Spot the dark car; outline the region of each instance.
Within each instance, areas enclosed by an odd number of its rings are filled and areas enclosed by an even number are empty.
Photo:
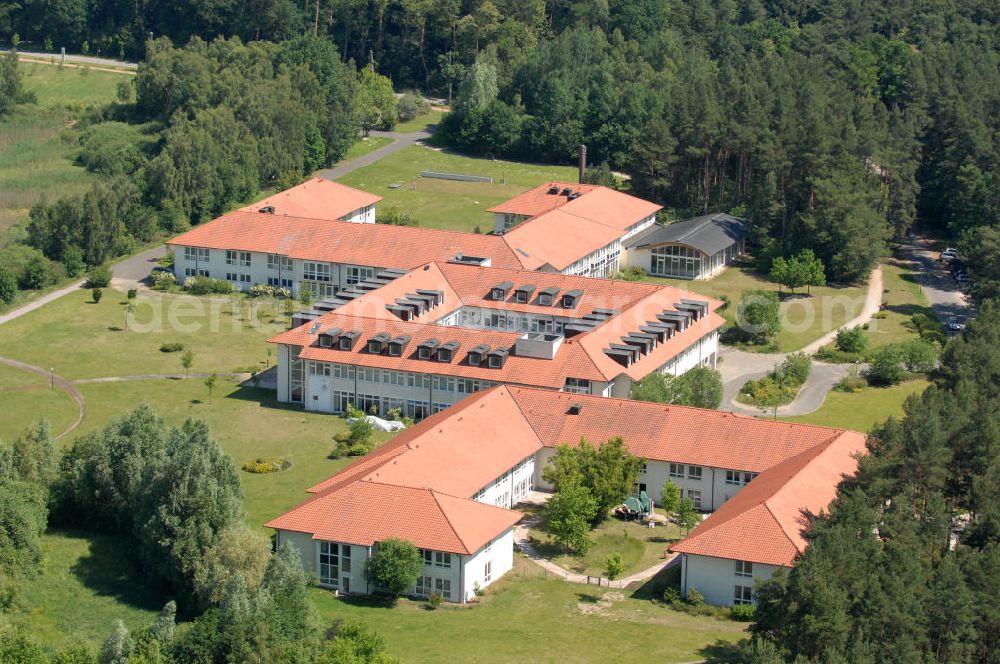
[[[959,332],[965,329],[966,319],[964,316],[951,316],[947,318],[946,324],[948,332]]]

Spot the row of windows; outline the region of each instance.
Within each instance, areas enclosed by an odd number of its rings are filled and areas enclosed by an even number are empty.
[[[225,261],[227,265],[230,265],[242,267],[250,267],[251,263],[251,253],[246,251],[226,250],[226,257]]]
[[[226,272],[226,280],[233,282],[242,283],[250,283],[251,279],[251,275],[244,273],[240,273]]]
[[[703,469],[701,466],[689,465],[686,468],[686,475],[688,479],[693,479],[698,480],[702,479]],[[685,464],[680,464],[670,463],[669,473],[670,477],[681,478],[685,477]]]
[[[354,379],[356,374],[359,382],[378,383],[403,387],[428,388],[444,392],[456,392],[460,394],[471,394],[496,385],[490,381],[400,371],[388,370],[335,363],[310,362],[309,375],[331,376],[340,379]]]
[[[209,271],[204,269],[190,268],[185,268],[185,276],[190,277],[196,276],[209,277],[210,275]]]
[[[290,272],[293,268],[292,259],[288,257],[282,256],[275,254],[269,254],[267,257],[267,266],[269,270],[272,270],[284,272]]]
[[[447,600],[452,600],[451,587],[451,580],[442,578],[434,578],[422,575],[418,577],[415,588],[415,594],[419,596],[428,596],[432,594],[436,594]]]
[[[434,567],[451,569],[452,564],[452,554],[447,552],[436,551],[425,549],[419,549],[420,553],[425,565]]]
[[[185,247],[184,255],[186,261],[201,262],[209,262],[209,249],[205,248],[191,247]]]
[[[758,473],[740,471],[726,470],[726,484],[731,485],[737,485],[741,486],[749,483],[752,479],[756,477]]]

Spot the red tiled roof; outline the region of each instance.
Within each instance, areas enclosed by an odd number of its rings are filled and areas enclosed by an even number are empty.
[[[273,214],[326,220],[338,220],[360,209],[377,203],[383,197],[322,178],[317,177],[296,186],[263,199],[240,209],[247,212],[256,212],[267,205],[275,208]]]
[[[309,489],[314,496],[266,525],[274,528],[312,533],[314,538],[367,545],[393,535],[407,539],[421,547],[470,554],[517,522],[518,513],[474,503],[467,498],[543,446],[577,443],[582,436],[596,443],[620,434],[633,454],[646,458],[758,472],[762,473],[678,546],[686,546],[698,538],[697,550],[686,551],[772,564],[787,564],[805,545],[796,523],[801,509],[817,512],[830,503],[838,479],[855,471],[851,455],[864,450],[864,437],[856,432],[764,420],[723,412],[502,385],[471,396],[409,428],[371,454],[355,462],[327,480]],[[583,405],[578,415],[567,415],[569,404]],[[729,540],[740,543],[743,548],[723,548]],[[719,529],[708,538],[709,524]]]
[[[522,517],[521,513],[426,489],[386,484],[364,480],[326,490],[264,525],[275,529],[309,533],[317,540],[332,541],[368,546],[391,537],[402,538],[422,548],[468,555],[476,552],[489,541],[513,526]]]
[[[409,269],[435,260],[448,261],[460,253],[491,258],[494,266],[519,269],[520,263],[501,237],[418,227],[406,227],[382,224],[365,224],[241,211],[234,211],[197,227],[168,241],[168,245],[238,250],[285,255],[291,258],[357,265]]]
[[[597,445],[612,436],[621,436],[632,453],[640,458],[753,472],[761,472],[784,460],[837,437],[844,430],[803,424],[765,420],[729,412],[595,396],[509,386],[509,393],[519,406],[543,445],[551,447],[561,444],[576,445],[583,437]],[[565,413],[573,403],[583,406],[579,414],[570,416]]]
[[[517,384],[561,388],[566,376],[607,382],[623,374],[637,380],[662,366],[701,338],[722,326],[725,320],[713,311],[722,302],[668,286],[454,264],[437,263],[419,268],[319,318],[320,329],[331,327],[362,331],[362,337],[352,352],[314,347],[316,336],[309,333],[316,320],[271,338],[270,342],[304,347],[301,358],[417,372],[434,373]],[[510,355],[502,370],[464,364],[467,351],[480,343],[494,348],[511,348],[521,335],[517,333],[438,325],[432,322],[462,306],[469,306],[579,318],[599,307],[613,310],[618,313],[592,330],[563,341],[553,360]],[[627,368],[610,358],[603,350],[665,311],[674,309],[681,299],[694,299],[708,302],[711,313],[661,344]],[[401,321],[384,307],[417,288],[444,291],[444,302],[409,323]],[[534,299],[524,305],[512,302],[513,288],[529,284],[539,289],[556,286],[562,294],[573,289],[583,291],[574,309],[538,305]],[[441,364],[416,359],[416,345],[429,339],[461,342],[462,346],[453,363]],[[366,354],[363,341],[380,332],[412,337],[404,357]],[[514,284],[506,302],[500,303],[486,297],[491,287],[506,280]]]
[[[530,217],[506,233],[503,238],[515,252],[524,267],[533,270],[549,266],[560,271],[566,269],[578,260],[612,243],[624,235],[629,228],[656,213],[662,206],[603,186],[550,182],[527,191],[488,210],[492,212],[522,215]],[[582,194],[572,200],[561,193],[566,188]],[[552,187],[559,189],[559,194],[548,193]]]
[[[747,561],[764,564],[791,566],[796,556],[806,549],[807,543],[803,535],[811,518],[824,512],[835,497],[838,483],[857,472],[857,456],[865,452],[865,437],[858,432],[844,431],[830,440],[814,446],[764,471],[713,514],[696,527],[684,540],[669,549],[674,552]]]

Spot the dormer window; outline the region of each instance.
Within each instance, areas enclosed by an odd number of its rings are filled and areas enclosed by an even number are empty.
[[[417,349],[417,358],[423,360],[429,360],[433,359],[436,350],[440,342],[435,339],[428,339],[420,344]]]
[[[373,354],[381,354],[385,348],[386,345],[389,340],[389,335],[385,333],[381,333],[369,339],[367,346],[367,352]]]
[[[506,298],[508,293],[514,285],[508,281],[497,284],[491,288],[490,298],[495,301],[504,301]]]
[[[554,287],[549,287],[539,291],[538,300],[538,304],[542,306],[553,306],[555,299],[559,292],[559,289]]]
[[[387,349],[388,347],[388,355],[394,357],[401,357],[406,347],[410,340],[409,336],[404,335],[395,338],[388,342]]]
[[[436,356],[436,360],[440,362],[451,362],[460,345],[457,341],[451,341],[441,346],[437,351]]]
[[[345,351],[349,351],[353,349],[357,341],[360,336],[360,332],[355,330],[355,331],[346,332],[339,337],[338,342],[338,349]]]
[[[487,363],[489,368],[494,369],[502,369],[510,352],[505,349],[496,349],[487,354]]]
[[[485,358],[487,353],[490,351],[490,347],[486,345],[477,345],[470,350],[468,354],[468,363],[473,366],[480,366]]]
[[[514,290],[514,302],[524,304],[529,303],[531,296],[535,289],[535,285],[524,285]]]
[[[575,308],[580,298],[583,294],[583,291],[579,290],[572,290],[564,293],[561,299],[561,303],[562,307],[568,309]]]

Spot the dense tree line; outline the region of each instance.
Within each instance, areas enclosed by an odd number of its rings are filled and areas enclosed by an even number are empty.
[[[193,662],[378,662],[389,664],[397,660],[386,654],[383,640],[358,623],[337,621],[324,630],[306,598],[310,582],[297,550],[287,543],[272,554],[269,540],[245,524],[240,484],[235,466],[211,437],[206,423],[192,420],[172,429],[146,404],[112,421],[102,429],[79,437],[60,454],[56,452],[48,425],[44,422],[0,449],[0,614],[17,607],[20,588],[37,574],[42,555],[41,539],[51,516],[52,522],[114,535],[150,585],[172,599],[153,625],[132,633],[118,620],[99,653],[76,645],[50,660],[28,634],[0,626],[0,661],[120,664],[189,664]],[[176,626],[178,612],[189,621]]]
[[[842,484],[828,515],[814,515],[808,534],[810,545],[791,570],[757,587],[758,610],[748,660],[758,663],[795,662],[909,663],[916,662],[993,662],[1000,658],[1000,606],[995,591],[1000,585],[1000,363],[1000,306],[989,300],[964,334],[949,344],[927,391],[906,401],[904,416],[876,427],[869,440],[869,455],[861,460],[858,476]]]

